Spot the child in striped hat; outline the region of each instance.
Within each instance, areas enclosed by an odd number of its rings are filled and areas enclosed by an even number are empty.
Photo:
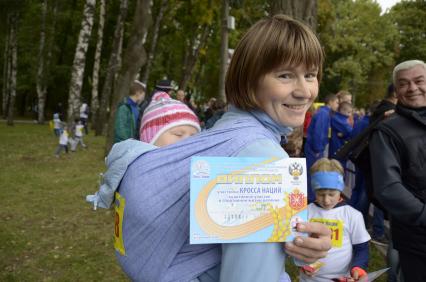
[[[160,147],[166,146],[193,135],[201,131],[199,120],[192,110],[188,106],[181,102],[171,98],[166,92],[156,92],[152,98],[151,102],[145,110],[142,117],[140,131],[140,140]]]

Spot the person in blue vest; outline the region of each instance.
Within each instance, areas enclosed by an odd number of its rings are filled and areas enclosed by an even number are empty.
[[[317,111],[313,116],[310,124],[308,128],[306,139],[306,143],[304,149],[308,169],[319,159],[324,157],[328,157],[328,153],[329,141],[331,136],[330,121],[331,117],[335,111],[337,111],[339,104],[338,98],[335,94],[330,94],[325,97],[324,101],[325,105],[320,107]],[[309,178],[308,181],[308,202],[313,202],[315,199],[315,194],[311,187]]]
[[[353,106],[348,102],[343,102],[339,104],[339,108],[337,112],[332,116],[330,124],[331,130],[331,136],[329,150],[329,158],[336,158],[335,155],[337,151],[346,141],[350,140],[353,128],[351,124],[349,123],[349,119],[352,115],[353,111]],[[346,164],[344,160],[339,160],[344,168]]]
[[[296,227],[297,232],[305,232],[309,236],[297,236],[294,241],[285,243],[271,243],[189,244],[189,210],[190,162],[192,156],[289,158],[280,145],[281,139],[292,132],[292,128],[302,126],[306,112],[318,95],[319,82],[322,76],[323,52],[320,43],[313,31],[304,24],[285,15],[276,15],[259,21],[250,28],[237,45],[228,70],[225,85],[229,109],[212,128],[173,144],[143,153],[130,163],[118,189],[119,205],[123,210],[122,217],[115,218],[121,225],[116,224],[118,236],[122,240],[116,254],[122,268],[133,281],[220,281],[225,282],[254,281],[290,281],[284,269],[286,253],[296,259],[311,263],[326,255],[331,246],[330,231],[324,224],[311,222],[299,223]]]

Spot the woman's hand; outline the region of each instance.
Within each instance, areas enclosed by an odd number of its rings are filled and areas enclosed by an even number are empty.
[[[295,229],[299,232],[309,233],[309,237],[296,237],[293,242],[287,242],[284,247],[287,254],[295,258],[303,261],[307,263],[312,263],[326,256],[328,251],[331,247],[331,232],[329,228],[323,224],[314,222],[308,222],[304,223],[298,223]]]

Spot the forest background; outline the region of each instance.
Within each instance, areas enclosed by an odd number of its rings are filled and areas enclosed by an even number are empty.
[[[360,108],[382,97],[391,81],[391,72],[395,63],[408,59],[426,59],[426,0],[399,2],[389,10],[382,12],[379,4],[372,0],[302,0],[99,0],[43,0],[39,1],[23,0],[1,0],[0,5],[0,47],[3,52],[0,61],[2,68],[0,109],[3,116],[11,126],[15,117],[31,117],[41,124],[50,118],[60,102],[69,121],[78,115],[78,108],[84,100],[90,104],[92,126],[98,136],[107,133],[106,125],[113,118],[115,106],[128,92],[128,84],[135,78],[147,83],[149,93],[158,80],[166,78],[173,80],[176,88],[185,89],[200,107],[212,97],[224,97],[223,83],[229,55],[246,29],[262,17],[282,12],[305,21],[316,31],[324,48],[326,59],[319,100],[328,94],[344,89],[353,93],[355,104]]]

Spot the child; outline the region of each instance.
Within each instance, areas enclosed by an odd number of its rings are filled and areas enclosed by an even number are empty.
[[[74,152],[75,152],[76,149],[79,143],[82,147],[85,148],[87,147],[83,141],[83,135],[84,125],[81,119],[76,119],[75,122],[76,123],[74,127],[74,138],[72,143],[71,144],[71,151]]]
[[[195,114],[184,103],[173,99],[165,92],[156,92],[152,98],[142,117],[140,133],[141,142],[131,139],[119,142],[114,145],[106,160],[108,169],[103,178],[99,191],[94,195],[87,195],[86,200],[94,204],[94,210],[98,206],[104,208],[110,208],[114,198],[114,194],[128,166],[131,162],[142,154],[155,148],[170,145],[189,137],[201,131],[199,120]]]
[[[343,169],[341,165],[337,160],[322,158],[314,163],[310,170],[311,176],[311,184],[316,196],[315,202],[308,205],[308,217],[311,222],[320,222],[329,226],[332,232],[332,248],[326,257],[311,265],[302,267],[300,273],[300,281],[327,281],[344,276],[350,276],[353,280],[347,281],[355,281],[366,274],[365,270],[367,267],[369,255],[368,250],[368,243],[370,236],[367,231],[361,213],[345,203],[342,198],[342,192],[344,187],[343,176]]]
[[[60,118],[59,113],[54,113],[53,118],[53,122],[54,126],[53,127],[55,136],[59,137],[61,133],[62,122],[61,122]]]
[[[55,155],[58,159],[62,150],[64,150],[67,154],[68,152],[68,146],[69,138],[68,127],[66,126],[64,126],[62,130],[60,130],[59,140],[59,144],[55,152]]]

